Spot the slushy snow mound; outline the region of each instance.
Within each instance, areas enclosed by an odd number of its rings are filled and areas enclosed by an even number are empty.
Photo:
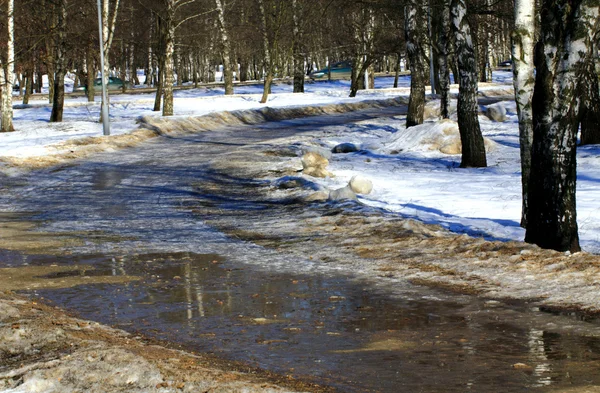
[[[461,140],[458,125],[454,120],[444,119],[436,122],[429,122],[406,129],[400,129],[392,135],[384,145],[383,152],[390,154],[396,154],[402,152],[426,152],[437,151],[443,154],[453,155],[461,153]],[[494,142],[484,137],[486,152],[492,151],[495,146]]]

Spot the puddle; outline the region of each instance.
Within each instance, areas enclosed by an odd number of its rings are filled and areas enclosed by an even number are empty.
[[[125,177],[125,174],[121,171],[107,169],[103,171],[98,171],[92,178],[92,190],[109,190],[116,187],[120,184]]]
[[[93,266],[95,274],[113,276],[141,276],[143,280],[113,284],[99,284],[29,292],[78,313],[84,317],[178,344],[190,350],[211,353],[273,371],[336,387],[345,392],[430,392],[501,391],[505,392],[550,391],[600,384],[600,324],[535,311],[525,304],[506,306],[498,302],[448,294],[425,288],[416,295],[391,297],[379,294],[369,286],[346,277],[268,273],[246,265],[233,265],[219,256],[178,253],[141,255],[117,258],[95,257],[75,257],[65,261],[74,266],[83,264]],[[49,262],[43,258],[28,257],[28,264],[35,267]],[[47,273],[65,278],[69,273]]]

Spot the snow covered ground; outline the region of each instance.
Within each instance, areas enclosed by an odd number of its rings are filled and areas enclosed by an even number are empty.
[[[331,189],[345,186],[354,175],[361,174],[373,181],[374,189],[372,194],[359,197],[363,203],[395,212],[428,223],[441,225],[453,231],[493,240],[523,240],[525,232],[519,225],[521,210],[521,187],[518,124],[515,103],[506,101],[501,104],[507,108],[507,121],[503,123],[494,122],[480,115],[480,122],[484,136],[494,142],[487,154],[488,167],[480,169],[460,168],[460,154],[445,154],[439,151],[436,138],[443,136],[443,124],[431,119],[418,129],[419,137],[405,131],[403,118],[392,121],[361,123],[354,134],[344,133],[320,141],[323,146],[332,147],[340,143],[350,142],[362,148],[362,152],[345,155],[335,154],[328,169],[337,176],[322,183]],[[586,146],[578,150],[578,186],[577,195],[579,231],[583,250],[600,254],[600,176],[600,146]]]
[[[483,135],[493,142],[488,157],[488,169],[463,169],[458,167],[460,154],[444,154],[438,149],[431,149],[431,139],[439,135],[437,123],[431,118],[421,130],[422,137],[417,140],[405,131],[403,118],[369,121],[339,128],[339,132],[319,141],[323,146],[330,147],[343,142],[351,142],[361,146],[362,152],[343,155],[337,153],[331,161],[330,169],[337,177],[321,181],[330,188],[342,187],[354,175],[359,173],[374,181],[374,193],[360,199],[365,203],[392,211],[430,223],[437,223],[457,232],[499,240],[522,240],[525,232],[519,226],[521,204],[518,129],[515,106],[510,100],[501,103],[507,110],[507,122],[499,123],[480,116]],[[51,145],[70,139],[102,135],[102,126],[97,121],[100,109],[99,102],[89,104],[82,98],[68,98],[65,106],[64,123],[48,123],[51,108],[46,101],[31,101],[29,106],[15,106],[15,133],[0,134],[0,158],[45,156],[53,152]],[[354,99],[347,98],[350,84],[346,81],[307,83],[305,94],[291,94],[292,86],[285,83],[275,84],[267,106],[274,107],[335,104],[408,95],[409,77],[400,77],[400,88],[392,89],[393,77],[377,77],[375,90],[362,92]],[[582,247],[589,252],[600,253],[600,179],[600,147],[592,146],[578,149],[578,218]],[[217,86],[175,91],[175,113],[177,117],[196,116],[226,110],[249,109],[265,107],[259,103],[262,85],[236,87],[236,96],[223,97],[223,89]],[[160,116],[152,110],[155,95],[148,93],[111,96],[111,124],[113,136],[127,133],[137,128],[136,121],[140,116]],[[495,76],[496,85],[482,85],[480,90],[506,89],[511,87],[512,80],[510,72],[498,72]]]

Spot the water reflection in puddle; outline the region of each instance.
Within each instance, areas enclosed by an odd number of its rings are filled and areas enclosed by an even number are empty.
[[[73,260],[76,264],[91,263],[96,269],[95,274],[144,276],[144,280],[123,285],[83,285],[74,288],[34,292],[58,305],[77,311],[81,316],[180,344],[192,350],[213,353],[274,371],[311,379],[350,392],[436,392],[493,391],[514,392],[555,389],[600,383],[600,329],[597,324],[531,311],[525,306],[506,307],[498,303],[423,289],[421,298],[390,298],[348,278],[265,273],[246,266],[240,268],[229,264],[217,255],[182,254],[144,255],[122,258],[92,258]],[[43,264],[43,260],[32,259],[29,264]]]

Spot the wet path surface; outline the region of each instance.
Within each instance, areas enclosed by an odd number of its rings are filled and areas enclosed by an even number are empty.
[[[233,239],[207,226],[187,208],[196,198],[193,183],[229,181],[248,188],[247,200],[227,195],[202,195],[220,206],[269,214],[275,207],[252,200],[252,186],[256,181],[226,177],[210,168],[211,159],[234,149],[252,149],[253,144],[298,133],[326,132],[336,118],[314,118],[262,126],[254,129],[169,138],[133,150],[101,155],[81,165],[43,173],[29,183],[20,181],[0,201],[8,210],[32,213],[45,231],[82,233],[83,243],[64,257],[3,257],[2,266],[89,265],[95,268],[86,275],[141,276],[141,280],[119,285],[84,285],[70,288],[29,292],[84,317],[175,343],[194,351],[208,352],[270,370],[326,384],[348,392],[485,392],[564,391],[572,387],[600,385],[600,324],[543,313],[526,304],[506,305],[498,302],[457,295],[404,283],[389,287],[378,285],[377,280],[304,258],[292,257]],[[339,116],[339,124],[375,116],[394,115],[392,109],[378,113]],[[52,279],[80,273],[55,273]],[[102,241],[93,235],[102,231]]]

